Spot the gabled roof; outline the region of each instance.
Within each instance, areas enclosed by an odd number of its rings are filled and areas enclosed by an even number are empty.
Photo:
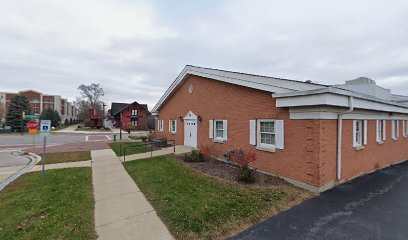
[[[328,87],[325,85],[309,82],[305,82],[294,80],[270,77],[243,73],[202,67],[187,65],[170,86],[153,109],[152,112],[156,112],[160,110],[161,107],[167,100],[190,75],[194,75],[242,86],[266,91],[276,93],[283,93],[297,91],[306,91],[324,87]]]
[[[116,103],[112,102],[111,109],[111,115],[114,116],[119,113],[121,112],[128,107],[134,104],[136,104],[140,105],[147,113],[148,111],[149,113],[147,104],[140,104],[136,101],[135,101],[131,103]]]
[[[113,116],[119,113],[120,112],[130,104],[128,103],[118,103],[112,102],[111,107],[111,115]]]

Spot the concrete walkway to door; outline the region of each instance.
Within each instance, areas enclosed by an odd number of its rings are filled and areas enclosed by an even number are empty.
[[[95,224],[97,233],[100,239],[119,239],[123,240],[130,239],[174,239],[164,224],[159,218],[151,205],[146,199],[133,180],[127,173],[119,159],[110,148],[105,150],[95,150],[91,151],[92,161],[92,170],[95,202]]]

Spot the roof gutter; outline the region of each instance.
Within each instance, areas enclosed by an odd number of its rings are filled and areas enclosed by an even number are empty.
[[[354,111],[353,97],[351,96],[349,96],[348,100],[348,104],[349,108],[347,111],[340,113],[338,113],[338,127],[337,138],[338,136],[337,143],[337,180],[340,180],[341,178],[342,156],[342,128],[343,116],[346,114],[348,114]]]

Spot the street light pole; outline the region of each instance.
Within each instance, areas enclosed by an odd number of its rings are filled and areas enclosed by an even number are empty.
[[[106,106],[104,102],[103,105],[103,110],[102,121],[102,125],[104,129],[105,127],[105,106]]]

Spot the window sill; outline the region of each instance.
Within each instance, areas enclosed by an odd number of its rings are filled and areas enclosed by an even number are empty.
[[[397,141],[399,139],[397,138],[392,138],[393,141]]]
[[[221,143],[222,144],[226,142],[227,141],[225,141],[221,139],[214,139],[213,141],[216,143]]]
[[[366,148],[364,147],[366,146],[357,146],[355,147],[354,147],[356,151],[360,151]]]
[[[276,148],[274,147],[268,147],[256,146],[256,149],[261,151],[274,152],[276,151]]]
[[[377,141],[377,144],[381,145],[384,144],[384,141]]]
[[[174,135],[176,134],[176,132],[172,132],[169,134]]]

